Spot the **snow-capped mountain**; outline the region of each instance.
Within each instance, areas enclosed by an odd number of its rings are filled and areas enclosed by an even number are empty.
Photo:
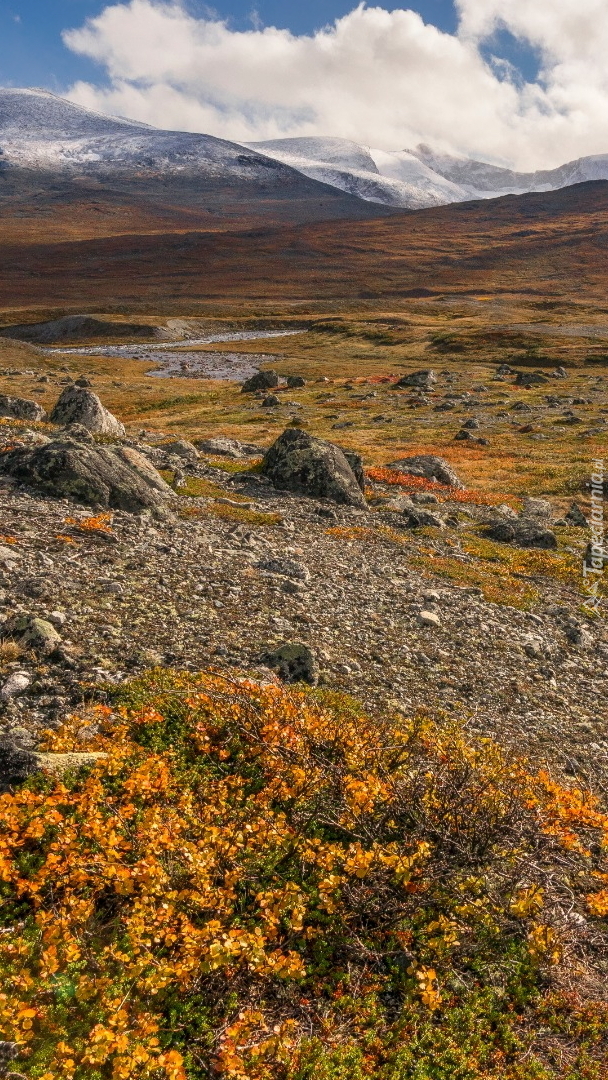
[[[203,134],[159,129],[132,120],[98,114],[42,89],[0,89],[0,170],[19,168],[70,176],[88,174],[98,177],[118,173],[126,177],[182,178],[219,184],[242,181],[260,190],[266,187],[291,198],[334,198],[338,192],[352,196],[350,207],[360,205],[357,200],[391,207],[415,209],[501,195],[554,190],[586,180],[608,179],[608,154],[583,158],[551,170],[521,173],[474,160],[435,153],[427,146],[393,152],[365,147],[346,139],[325,137],[295,138],[239,144]]]
[[[392,152],[364,147],[347,140],[332,138],[297,138],[245,144],[250,148],[265,153],[311,177],[355,194],[364,199],[412,209],[482,198],[495,198],[502,195],[554,190],[588,180],[608,180],[608,154],[582,158],[551,170],[522,173],[470,159],[438,154],[422,144],[414,150]]]
[[[467,197],[460,186],[439,174],[414,155],[405,151],[393,153],[364,147],[345,139],[320,137],[288,139],[244,144],[250,149],[256,150],[288,165],[309,177],[334,186],[368,201],[383,203],[395,207],[419,208],[459,201]]]
[[[98,114],[46,91],[35,89],[0,89],[0,165],[63,173],[92,172],[100,176],[107,172],[129,174],[142,172],[168,176],[191,174],[198,178],[252,179],[275,185],[295,179],[292,170],[264,154],[246,149],[241,145],[203,134],[162,130],[131,120]]]

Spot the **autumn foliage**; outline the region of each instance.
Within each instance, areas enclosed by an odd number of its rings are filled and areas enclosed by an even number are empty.
[[[197,676],[158,672],[129,686],[118,703],[72,718],[48,739],[51,752],[82,748],[82,728],[91,736],[85,745],[106,755],[94,766],[58,778],[37,775],[17,791],[0,796],[0,1038],[20,1043],[20,1069],[38,1080],[183,1079],[284,1080],[601,1080],[608,1067],[608,1004],[583,986],[598,986],[597,963],[605,944],[608,821],[592,798],[510,759],[489,740],[469,741],[455,724],[423,717],[365,716],[350,699],[315,691],[299,692],[210,673]]]

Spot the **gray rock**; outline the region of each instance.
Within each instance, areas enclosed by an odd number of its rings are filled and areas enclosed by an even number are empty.
[[[49,418],[51,422],[59,425],[80,424],[92,432],[105,435],[121,437],[125,436],[125,429],[121,422],[103,406],[98,396],[90,389],[73,384],[65,389],[60,396]]]
[[[129,447],[106,447],[85,443],[70,437],[61,437],[42,446],[32,448],[20,447],[0,456],[0,472],[10,476],[25,485],[48,496],[69,498],[87,505],[119,509],[135,513],[148,509],[158,514],[173,492],[160,475],[141,454]]]
[[[429,369],[421,369],[402,377],[396,384],[397,387],[415,387],[430,390],[436,382],[436,376],[433,370]]]
[[[553,516],[553,508],[550,502],[540,498],[526,497],[523,504],[522,515],[526,517],[530,517],[542,520],[550,520]]]
[[[465,421],[463,425],[463,429],[470,430],[475,430],[480,428],[480,423],[478,419],[474,418],[471,418]]]
[[[253,444],[244,443],[224,437],[218,437],[213,439],[203,440],[196,440],[195,444],[200,452],[213,456],[224,456],[238,459],[243,457],[256,456],[264,453],[263,449]]]
[[[29,614],[12,616],[2,627],[2,634],[15,639],[26,648],[31,648],[42,655],[47,656],[54,652],[61,643],[61,637],[52,624],[45,620]]]
[[[262,402],[262,407],[267,408],[275,407],[280,405],[280,400],[278,396],[272,394],[267,396],[266,396]]]
[[[326,498],[334,502],[364,508],[366,504],[360,485],[344,452],[334,444],[326,442],[298,429],[289,429],[285,431],[268,450],[262,464],[262,472],[271,480],[275,487],[311,497]]]
[[[557,539],[554,533],[538,524],[528,521],[498,522],[490,527],[484,532],[488,538],[499,542],[510,543],[523,548],[535,548],[554,551],[557,547]]]
[[[418,616],[418,622],[420,626],[427,627],[439,627],[441,624],[441,620],[438,614],[434,612],[426,610],[422,610]]]
[[[243,383],[242,388],[242,392],[247,393],[274,388],[279,385],[279,375],[274,371],[271,370],[267,371],[259,371]]]
[[[365,490],[365,475],[361,456],[355,452],[344,449],[340,447],[351,469],[362,492]]]
[[[257,567],[268,572],[301,581],[308,581],[310,578],[310,573],[305,565],[295,560],[281,557],[271,557],[273,558],[264,559],[256,563]]]
[[[478,442],[477,438],[468,430],[463,427],[454,437],[455,441],[471,441]]]
[[[427,526],[439,528],[444,528],[444,521],[436,515],[428,511],[418,508],[414,509],[410,509],[406,507],[403,511],[403,517],[406,527],[413,528]]]
[[[261,662],[278,670],[279,677],[285,682],[293,683],[303,681],[315,686],[318,682],[319,672],[317,662],[311,649],[303,643],[286,643],[278,648],[264,654],[261,658]]]
[[[446,460],[434,455],[419,455],[413,457],[403,458],[389,464],[389,468],[396,469],[415,476],[437,481],[442,484],[462,489],[464,485]]]
[[[39,422],[44,420],[46,416],[46,412],[43,407],[34,401],[26,399],[0,394],[0,416],[32,421]]]
[[[81,387],[89,387],[93,386],[91,382],[86,376],[82,375],[77,379],[75,381],[75,385]]]
[[[30,676],[23,672],[13,672],[0,689],[0,699],[6,701],[18,696],[26,691],[31,682]]]
[[[306,380],[302,376],[296,375],[292,375],[287,377],[286,381],[288,388],[300,388],[306,386]]]
[[[437,505],[439,502],[437,496],[430,492],[414,492],[410,498],[413,503],[420,506],[429,505]]]
[[[539,372],[520,372],[517,373],[515,385],[527,387],[537,386],[545,384],[550,381],[548,377]]]
[[[187,440],[179,439],[167,443],[163,443],[158,447],[167,454],[174,455],[190,463],[195,463],[199,457],[199,453],[195,445]]]
[[[565,520],[569,525],[583,528],[587,528],[589,525],[589,521],[581,509],[576,502],[573,502],[568,512],[565,516]]]

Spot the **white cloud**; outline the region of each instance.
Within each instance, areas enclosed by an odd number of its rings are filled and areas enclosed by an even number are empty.
[[[64,34],[66,46],[103,64],[109,77],[106,87],[78,82],[68,93],[74,101],[100,111],[118,113],[162,127],[199,131],[238,141],[304,135],[340,136],[384,149],[404,148],[424,141],[442,149],[511,163],[520,168],[548,167],[585,154],[608,152],[608,6],[601,0],[456,0],[462,21],[457,35],[443,33],[410,10],[359,6],[344,18],[308,37],[271,27],[237,31],[216,17],[196,18],[179,3],[165,0],[132,0],[106,7],[99,16]],[[509,65],[491,67],[484,61],[480,49],[501,26],[537,49],[543,66],[538,84],[509,77]]]

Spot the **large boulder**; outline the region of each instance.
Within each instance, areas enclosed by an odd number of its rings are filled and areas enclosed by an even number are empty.
[[[36,422],[45,420],[46,412],[39,404],[32,400],[8,396],[0,393],[0,416]]]
[[[366,503],[357,479],[345,454],[339,447],[315,437],[299,429],[290,428],[283,432],[267,452],[262,463],[262,473],[268,477],[276,488],[288,490],[305,496],[329,499],[334,502],[365,508]]]
[[[69,498],[86,505],[137,512],[147,509],[158,512],[174,493],[144,456],[130,447],[106,447],[83,441],[73,435],[63,435],[41,446],[20,447],[0,455],[0,472],[45,495]]]
[[[389,464],[388,468],[400,470],[411,475],[433,480],[452,487],[462,489],[464,485],[446,460],[434,455],[419,455],[398,460]]]
[[[98,434],[121,437],[125,436],[125,429],[122,423],[103,406],[98,396],[91,389],[71,384],[61,394],[49,418],[52,423],[59,425],[80,424],[90,431]]]
[[[279,376],[275,371],[270,370],[266,371],[258,371],[242,384],[242,392],[254,392],[260,390],[272,389],[279,385]]]

